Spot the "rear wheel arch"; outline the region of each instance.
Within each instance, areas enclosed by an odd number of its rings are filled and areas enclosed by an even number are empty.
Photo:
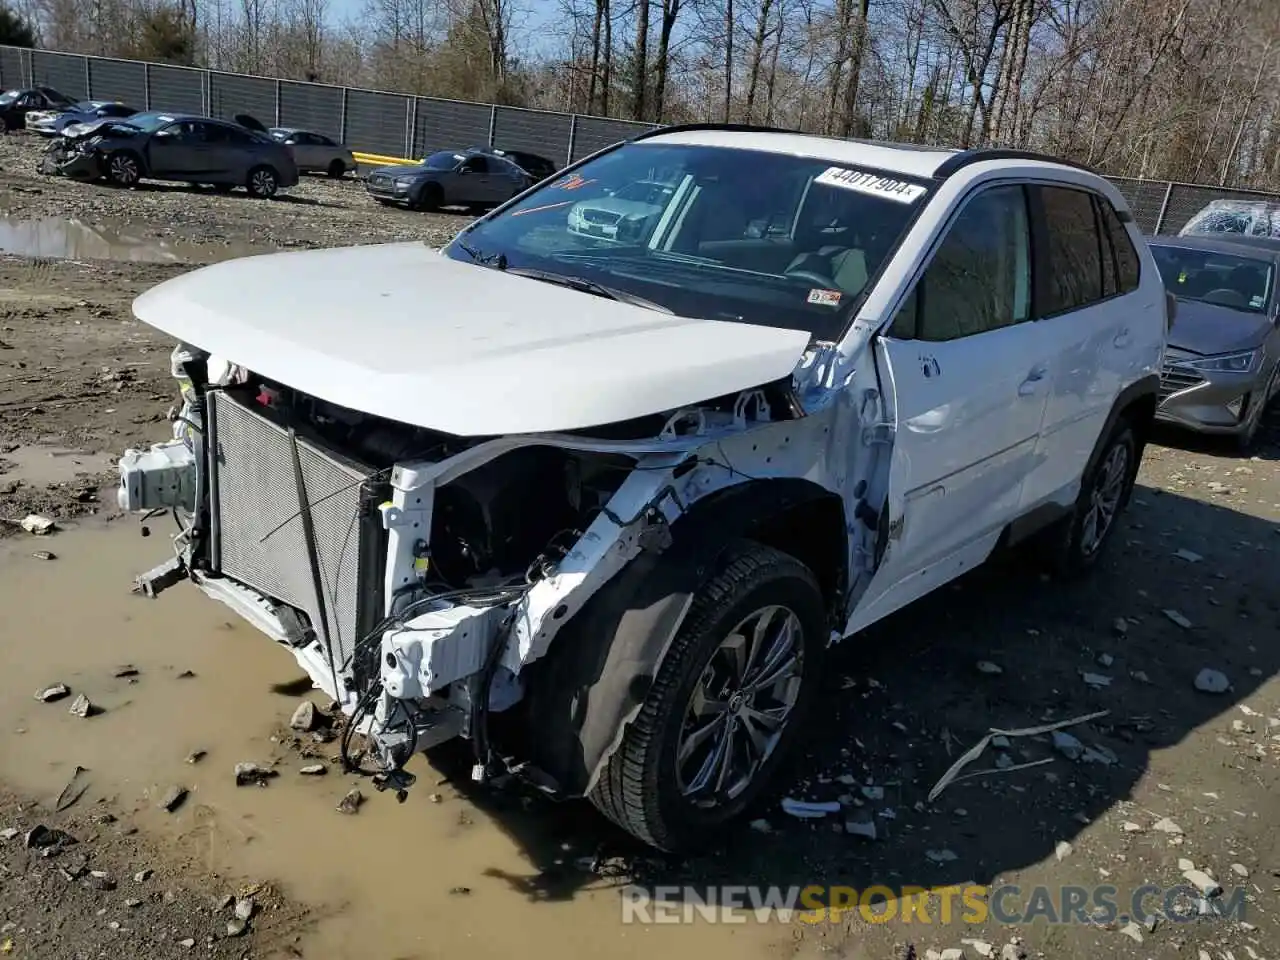
[[[789,478],[747,481],[701,500],[672,525],[673,544],[662,553],[644,552],[593,595],[557,635],[545,656],[527,669],[528,696],[521,710],[522,729],[530,733],[529,743],[521,745],[567,795],[586,795],[643,703],[697,592],[720,572],[732,548],[745,542],[770,547],[791,556],[812,572],[821,592],[830,627],[840,621],[847,574],[847,534],[841,498],[811,481]]]

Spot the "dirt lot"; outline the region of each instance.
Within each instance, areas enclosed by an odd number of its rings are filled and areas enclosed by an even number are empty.
[[[0,549],[6,671],[0,672],[0,782],[49,806],[79,764],[96,778],[66,827],[120,885],[109,893],[62,880],[57,863],[24,851],[21,835],[0,846],[0,922],[15,956],[66,957],[121,953],[126,927],[152,957],[190,937],[213,956],[399,957],[548,955],[919,958],[954,948],[967,957],[1275,959],[1280,938],[1280,646],[1280,419],[1274,411],[1252,458],[1170,435],[1148,450],[1134,503],[1104,568],[1080,585],[1043,580],[1024,556],[993,565],[840,648],[808,746],[781,792],[801,800],[843,800],[846,814],[802,822],[772,805],[722,851],[682,862],[639,851],[584,807],[471,790],[463,758],[448,753],[410,766],[420,779],[403,805],[361,784],[368,801],[354,819],[332,810],[354,780],[297,777],[297,742],[281,727],[304,689],[291,658],[182,587],[152,604],[126,596],[131,574],[165,558],[163,538],[139,539],[136,521],[110,519],[112,490],[96,490],[122,447],[165,436],[169,345],[128,316],[135,293],[185,266],[0,259],[0,517],[17,519],[34,510],[61,520],[62,531],[40,539],[12,530]],[[228,244],[295,246],[450,234],[465,221],[372,208],[354,184],[308,183],[296,192],[313,203],[264,203],[160,189],[127,193],[30,177],[31,145],[0,138],[1,190],[12,219],[75,214],[153,238],[181,236],[213,257]],[[935,891],[925,914],[879,922],[853,911],[825,924],[624,926],[617,887],[628,881],[647,886],[729,884],[916,886]],[[1155,919],[1096,916],[1093,899],[1068,923],[1012,923],[1041,885],[1060,914],[1065,884],[1098,898],[1098,885],[1112,885],[1119,914],[1129,914],[1134,891],[1154,884],[1143,905]],[[250,881],[277,885],[252,933],[262,944],[225,937],[226,914],[203,909],[204,897]],[[932,802],[929,788],[991,728],[1026,728],[1101,711],[1107,714],[1066,730],[1081,742],[1024,735],[991,747]],[[940,887],[1016,885],[977,923],[940,915]],[[30,695],[56,679],[88,694],[105,712],[84,721]],[[235,788],[229,769],[243,759],[273,762],[282,774],[267,790]],[[1193,868],[1211,874],[1225,890],[1219,897],[1163,896]],[[121,838],[91,819],[104,796],[142,832]],[[197,802],[171,816],[155,811],[158,793],[181,780]],[[0,829],[56,821],[0,805]],[[1220,670],[1230,685],[1220,693],[1197,690],[1197,673]],[[128,892],[140,863],[157,872],[145,895]],[[123,659],[143,671],[131,687],[110,672]],[[167,905],[162,892],[179,879],[192,892]],[[199,746],[211,759],[189,767],[181,759]]]

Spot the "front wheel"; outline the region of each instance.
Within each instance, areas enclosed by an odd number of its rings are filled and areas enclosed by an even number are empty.
[[[274,197],[279,187],[278,178],[274,170],[269,167],[263,166],[252,169],[248,177],[247,186],[249,193],[256,198],[268,199]]]
[[[758,800],[786,755],[816,690],[826,641],[824,602],[812,572],[791,556],[762,545],[747,542],[729,549],[717,574],[699,591],[639,711],[615,753],[609,758],[590,799],[611,820],[646,843],[672,852],[701,846]]]
[[[335,179],[340,179],[345,175],[347,168],[345,163],[339,159],[335,159],[329,165],[327,169],[328,176]]]
[[[433,212],[438,210],[443,203],[443,192],[440,186],[434,183],[427,183],[421,190],[415,203],[410,204],[411,208],[415,208],[422,211]]]
[[[131,187],[136,185],[141,178],[141,167],[137,156],[127,151],[121,151],[111,155],[108,159],[107,164],[108,177],[111,183],[123,187]]]

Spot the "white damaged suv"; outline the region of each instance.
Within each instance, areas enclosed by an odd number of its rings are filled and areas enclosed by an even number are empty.
[[[827,648],[980,564],[996,549],[1035,536],[1060,572],[1081,572],[1097,562],[1129,497],[1155,408],[1169,314],[1162,281],[1117,189],[1089,171],[1014,150],[948,151],[713,125],[663,129],[601,151],[477,220],[441,251],[412,242],[256,256],[194,270],[139,296],[136,316],[180,341],[172,362],[184,397],[171,442],[122,457],[119,504],[130,511],[173,509],[182,523],[175,558],[138,578],[148,595],[187,578],[285,647],[370,739],[383,776],[404,784],[411,754],[461,735],[474,745],[477,779],[514,773],[559,796],[582,796],[647,844],[674,851],[706,838],[758,800],[795,738],[818,689]],[[582,219],[631,184],[671,184],[645,214],[594,237]]]

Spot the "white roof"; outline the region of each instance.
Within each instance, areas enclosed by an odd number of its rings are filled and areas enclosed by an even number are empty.
[[[954,149],[922,147],[906,144],[874,143],[784,132],[704,129],[690,129],[658,134],[644,139],[642,143],[668,143],[758,150],[816,159],[829,160],[835,163],[872,168],[926,178],[931,177],[942,163],[959,151]]]

